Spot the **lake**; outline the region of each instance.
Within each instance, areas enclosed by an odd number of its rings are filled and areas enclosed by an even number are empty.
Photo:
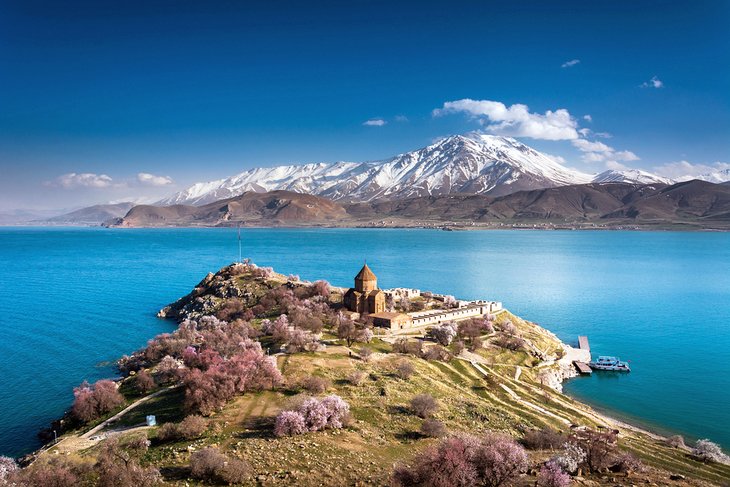
[[[593,354],[616,355],[631,362],[631,374],[600,374],[568,381],[565,391],[613,415],[661,432],[682,434],[691,439],[708,437],[730,449],[730,233],[558,231],[483,231],[453,232],[413,229],[244,229],[243,254],[261,265],[311,280],[323,278],[339,286],[348,286],[366,258],[383,287],[416,287],[467,298],[499,300],[512,312],[550,329],[566,342],[575,343],[579,334],[589,335]],[[237,259],[236,229],[0,228],[0,314],[4,335],[0,347],[0,454],[18,456],[40,446],[35,434],[71,405],[73,387],[83,381],[115,376],[111,361],[142,346],[154,335],[174,329],[176,324],[155,318],[158,309],[185,294],[207,274]]]

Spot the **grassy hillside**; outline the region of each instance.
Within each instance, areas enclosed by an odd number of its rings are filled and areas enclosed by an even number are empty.
[[[658,485],[718,485],[730,478],[730,466],[717,464],[707,465],[692,458],[687,450],[669,447],[662,439],[615,424],[579,402],[541,384],[545,371],[555,370],[552,360],[562,352],[562,345],[550,332],[505,312],[495,319],[496,332],[484,335],[484,348],[444,361],[430,360],[393,352],[393,338],[375,339],[369,344],[357,343],[349,348],[329,332],[321,336],[326,346],[315,352],[281,353],[275,357],[283,378],[281,386],[236,396],[221,410],[207,417],[208,430],[198,439],[167,442],[157,441],[159,427],[140,426],[147,414],[155,414],[159,423],[178,421],[185,417],[183,388],[174,384],[158,388],[158,395],[127,412],[101,432],[107,439],[78,441],[85,429],[69,433],[60,444],[42,455],[37,465],[59,457],[91,464],[109,438],[146,434],[152,441],[140,463],[158,467],[166,483],[174,485],[197,485],[200,481],[190,478],[190,455],[206,446],[215,446],[231,457],[246,459],[251,469],[246,485],[388,485],[394,464],[410,462],[419,452],[440,440],[420,434],[423,420],[413,413],[410,402],[417,394],[430,393],[439,403],[433,418],[443,423],[450,434],[462,432],[480,435],[494,430],[521,440],[529,430],[549,428],[567,433],[578,426],[619,429],[618,449],[634,454],[647,466],[646,471],[630,474],[603,472],[574,478],[574,482],[585,485],[626,485],[644,483]],[[281,410],[290,408],[301,396],[303,383],[311,376],[325,378],[326,391],[314,395],[337,394],[349,404],[353,419],[347,427],[278,438],[273,433],[275,417]],[[280,276],[220,275],[216,285],[199,288],[191,300],[226,289],[220,282],[231,282],[251,295],[254,287],[261,290],[276,288],[287,281]],[[513,323],[528,346],[515,352],[495,345],[507,320]],[[518,479],[516,485],[534,485],[540,464],[556,453],[548,450],[529,451],[531,468]],[[413,374],[406,379],[397,368],[406,362],[413,366]],[[122,387],[131,402],[135,399],[129,377]],[[367,347],[374,353],[366,360],[360,357],[361,347]],[[359,385],[351,378],[357,370],[364,374]],[[687,477],[680,481],[670,480],[671,473]],[[218,311],[227,301],[217,296]],[[266,336],[260,338],[266,347],[273,346]],[[260,327],[260,317],[250,321]]]

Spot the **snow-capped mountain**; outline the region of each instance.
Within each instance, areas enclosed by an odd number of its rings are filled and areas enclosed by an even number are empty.
[[[689,177],[686,179],[699,179],[710,182],[719,184],[727,182],[730,182],[730,168],[726,168],[728,169],[719,170],[708,173],[706,173],[696,177]]]
[[[410,197],[459,193],[480,193],[498,196],[521,190],[542,188],[591,182],[591,176],[563,166],[551,158],[512,138],[473,133],[465,135],[450,136],[424,148],[402,154],[387,160],[361,163],[347,162],[306,164],[252,169],[226,179],[196,184],[156,203],[160,205],[184,204],[201,205],[225,198],[236,196],[248,191],[286,190],[323,196],[334,200],[355,201],[368,201],[378,198],[400,199]]]
[[[665,184],[671,184],[674,182],[670,179],[666,178],[644,171],[636,169],[630,169],[626,170],[608,170],[597,175],[593,179],[593,183],[620,183],[643,184],[654,184],[658,183]]]

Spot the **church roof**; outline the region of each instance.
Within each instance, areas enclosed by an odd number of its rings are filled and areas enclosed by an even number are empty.
[[[375,280],[377,279],[375,275],[366,264],[365,264],[359,272],[355,277],[356,280]]]

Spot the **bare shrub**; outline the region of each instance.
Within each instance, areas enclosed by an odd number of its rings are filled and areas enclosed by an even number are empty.
[[[612,469],[620,472],[628,474],[636,472],[641,472],[645,470],[643,463],[636,457],[630,453],[626,453],[620,456],[619,456],[616,463]]]
[[[218,475],[222,481],[230,485],[235,484],[240,484],[246,481],[251,476],[251,468],[247,461],[237,458],[231,458],[229,457],[223,467],[218,473]]]
[[[396,366],[396,375],[402,379],[407,380],[415,373],[415,369],[411,363],[407,361],[400,361]]]
[[[395,353],[399,353],[412,355],[418,357],[422,357],[422,343],[419,341],[413,341],[406,338],[399,338],[393,345],[393,350]]]
[[[191,415],[186,417],[183,421],[179,423],[179,428],[178,428],[180,437],[184,439],[193,439],[202,435],[206,430],[208,426],[206,421],[203,417],[196,415]]]
[[[446,433],[446,429],[443,423],[437,420],[433,419],[426,419],[422,424],[420,431],[422,435],[435,438],[444,436]]]
[[[208,481],[213,481],[217,480],[220,473],[223,469],[228,458],[221,453],[216,447],[208,447],[191,454],[190,461],[191,476],[197,479]]]
[[[523,350],[526,346],[526,341],[519,337],[508,335],[501,335],[492,341],[496,345],[502,348],[514,351],[518,351]]]
[[[325,378],[317,376],[311,376],[302,381],[302,388],[308,392],[312,394],[321,394],[325,392],[330,386],[330,381]]]
[[[351,384],[355,386],[360,386],[364,381],[367,376],[366,372],[361,371],[357,370],[355,371],[354,371],[349,375],[347,380]]]
[[[561,448],[565,443],[567,439],[565,435],[551,428],[547,427],[540,430],[532,430],[526,433],[523,439],[523,443],[529,450],[544,450],[548,449],[555,450]]]
[[[446,362],[450,361],[452,357],[450,353],[447,349],[440,345],[434,345],[427,348],[422,357],[427,360],[437,360],[441,361]]]
[[[675,448],[684,448],[685,444],[683,436],[679,435],[675,435],[667,438],[666,441],[667,445],[668,445]]]
[[[439,406],[437,401],[433,396],[424,393],[413,397],[410,403],[411,408],[416,415],[422,418],[427,418],[434,414],[438,410]]]
[[[359,349],[359,355],[362,360],[366,362],[369,362],[372,356],[372,350],[368,347],[363,347]]]
[[[454,355],[458,357],[462,354],[465,349],[465,345],[463,341],[460,340],[453,343],[453,351]]]

